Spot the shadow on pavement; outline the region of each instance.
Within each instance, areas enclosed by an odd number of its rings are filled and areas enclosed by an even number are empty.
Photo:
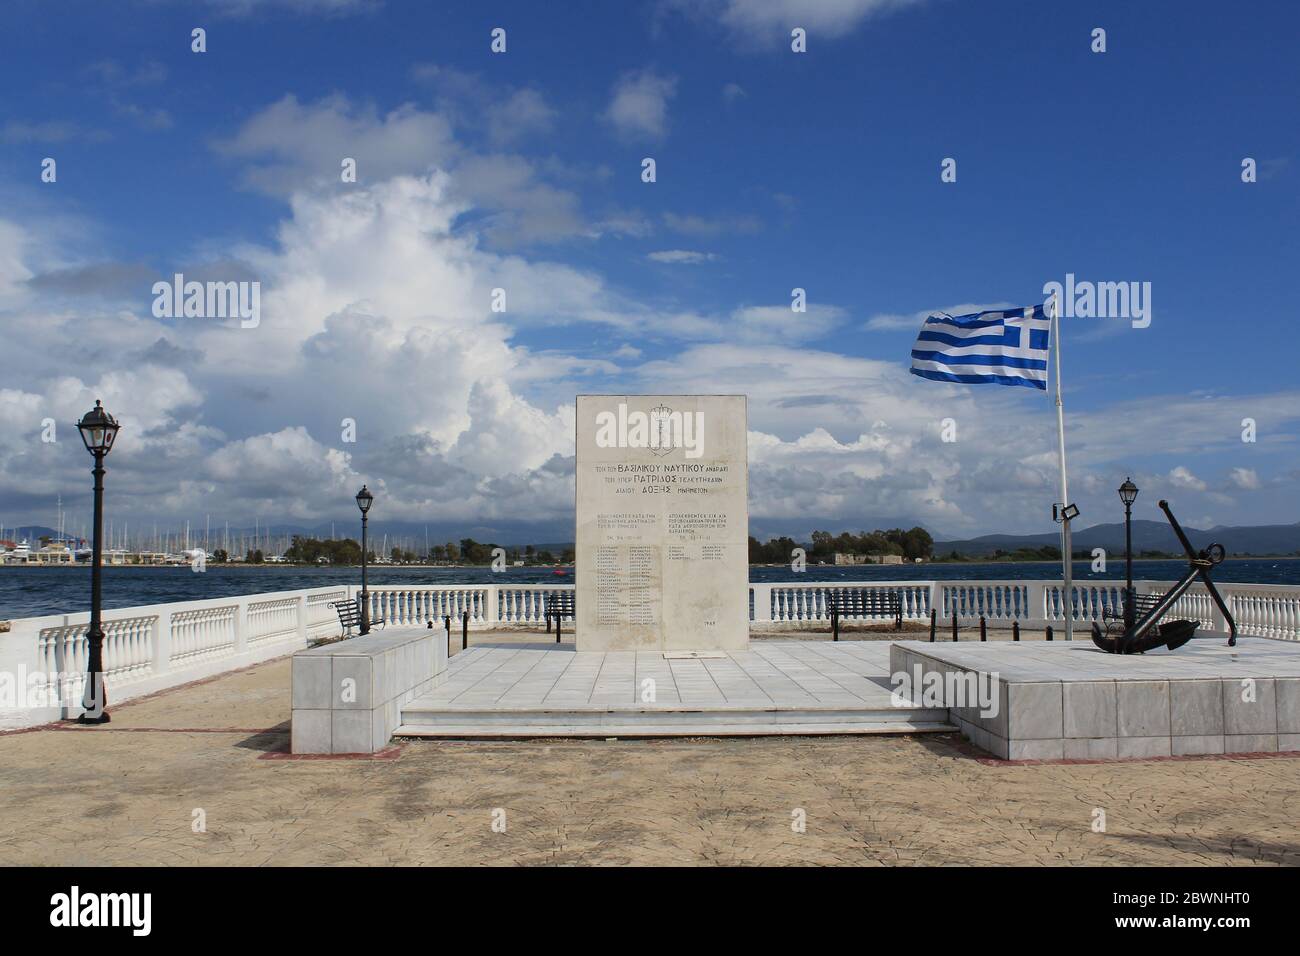
[[[288,752],[290,747],[291,722],[287,720],[277,725],[239,741],[234,745],[238,748],[263,752]]]

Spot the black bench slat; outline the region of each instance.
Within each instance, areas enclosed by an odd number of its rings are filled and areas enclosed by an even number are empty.
[[[882,609],[892,609],[898,605],[898,596],[895,592],[841,593],[832,593],[828,597],[828,603],[844,610],[863,608]]]
[[[563,617],[574,618],[576,601],[574,592],[547,592],[545,603],[545,614],[548,619],[552,617]]]
[[[902,607],[898,591],[865,588],[847,590],[838,589],[825,591],[825,599],[830,612],[834,639],[838,641],[839,619],[841,615],[882,617],[893,617],[896,631],[902,628]]]
[[[575,616],[576,610],[575,591],[552,591],[545,594],[545,614],[547,633],[551,633],[552,622],[554,619],[557,644],[561,637],[562,621],[566,616],[571,620],[576,620]]]
[[[332,602],[330,606],[334,608],[345,633],[353,627],[359,627],[361,623],[361,614],[360,599]],[[383,618],[372,618],[369,623],[372,627],[377,626],[383,627],[386,623]]]
[[[1139,621],[1160,602],[1163,595],[1149,594],[1137,594],[1133,598],[1134,622]],[[1113,630],[1123,631],[1123,624],[1125,616],[1123,604],[1117,607],[1108,607],[1103,609],[1103,617],[1106,627],[1106,633],[1109,634]]]
[[[575,596],[573,592],[548,592],[546,595],[546,604],[548,612],[553,611],[560,613],[571,613],[575,605]]]

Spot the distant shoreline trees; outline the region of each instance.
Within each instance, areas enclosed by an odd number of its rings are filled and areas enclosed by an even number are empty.
[[[310,564],[361,564],[361,548],[358,542],[350,539],[327,539],[323,540],[295,535],[283,556],[288,562]],[[373,551],[367,557],[373,559]]]
[[[391,548],[386,560],[393,564],[418,564],[480,566],[490,565],[498,548],[503,551],[508,565],[522,562],[524,566],[570,564],[575,560],[573,548],[563,548],[558,555],[549,550],[538,551],[535,546],[501,546],[494,543],[481,543],[469,537],[459,541],[431,546],[426,554],[396,547]],[[287,563],[303,564],[359,565],[361,560],[361,546],[353,539],[319,539],[295,535],[283,555]],[[371,563],[376,560],[376,552],[370,551],[366,557]]]
[[[908,562],[931,559],[934,543],[930,534],[920,526],[907,530],[898,528],[853,534],[848,532],[835,536],[825,531],[813,531],[810,542],[803,543],[786,536],[771,539],[766,543],[762,543],[752,536],[749,537],[749,560],[751,564],[781,564],[791,562],[794,548],[803,548],[811,563],[833,563],[835,554],[868,555],[898,555]]]

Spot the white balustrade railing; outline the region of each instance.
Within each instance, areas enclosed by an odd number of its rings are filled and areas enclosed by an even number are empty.
[[[24,675],[38,694],[55,699],[79,699],[83,689],[88,660],[87,625],[65,625],[38,629],[34,667]],[[126,617],[103,621],[105,682],[129,682],[148,677],[154,670],[154,636],[159,620],[157,615]],[[15,680],[15,687],[23,687]]]
[[[107,610],[103,612],[103,666],[110,704],[289,653],[316,639],[340,634],[337,615],[329,603],[350,598],[355,590],[347,585]],[[0,729],[32,725],[78,714],[88,660],[88,612],[10,620],[8,633],[0,633]]]
[[[332,603],[357,598],[359,586],[334,586],[104,611],[104,667],[111,703],[286,654],[316,640],[341,633]],[[756,631],[792,629],[828,622],[832,594],[848,592],[893,592],[899,596],[904,621],[926,621],[933,610],[938,621],[957,619],[967,626],[982,617],[993,626],[1044,626],[1064,621],[1065,609],[1061,585],[1055,581],[1002,580],[998,581],[904,581],[749,584],[750,626]],[[0,728],[29,725],[76,714],[87,663],[88,613],[12,620],[9,633],[0,633],[0,674],[24,699],[8,701],[0,692]],[[378,586],[369,589],[372,617],[385,619],[389,626],[421,626],[449,615],[458,624],[466,611],[473,629],[540,627],[556,594],[572,594],[574,584],[495,584]],[[1217,583],[1242,635],[1300,641],[1300,586]],[[1071,604],[1076,622],[1086,625],[1121,607],[1123,582],[1075,582]],[[1172,614],[1200,621],[1204,628],[1226,634],[1226,622],[1203,586],[1195,585],[1175,604]],[[1139,594],[1162,594],[1173,582],[1139,581],[1134,584]],[[888,613],[845,615],[844,620],[888,620]]]
[[[337,613],[332,606],[334,602],[346,600],[351,597],[347,585],[333,588],[323,588],[308,590],[305,595],[304,622],[307,641],[313,641],[326,637],[338,635],[340,631]]]
[[[231,604],[203,607],[173,612],[170,617],[171,649],[169,657],[172,664],[183,666],[187,663],[221,658],[233,655],[237,638],[236,631],[236,614],[239,608],[237,604]],[[107,655],[104,666],[109,667]]]
[[[1229,584],[1216,582],[1216,587],[1227,604],[1237,626],[1239,635],[1266,637],[1275,639],[1300,640],[1300,587],[1256,584]],[[1204,585],[1194,584],[1174,605],[1171,615],[1199,621],[1205,628],[1226,632],[1227,624]],[[1134,582],[1138,593],[1161,594],[1175,582]]]
[[[1020,622],[1022,626],[1057,625],[1065,620],[1065,604],[1062,585],[1057,581],[1007,580],[1003,581],[890,581],[859,583],[783,584],[750,583],[751,626],[756,630],[795,628],[804,623],[829,621],[827,595],[828,591],[893,590],[901,597],[904,620],[925,620],[933,608],[939,621],[949,621],[955,616],[960,623],[970,624],[982,617],[995,626]],[[1300,641],[1300,586],[1216,583],[1216,587],[1227,602],[1240,634]],[[1072,605],[1074,621],[1089,625],[1122,608],[1123,581],[1074,583]],[[1227,625],[1205,588],[1195,584],[1175,604],[1171,614],[1200,622],[1204,628],[1227,634]],[[1161,594],[1175,582],[1136,581],[1135,590],[1140,594]]]
[[[547,610],[558,596],[572,594],[575,586],[571,584],[557,585],[542,585],[496,585],[498,622],[506,624],[540,624],[545,622]]]
[[[369,589],[371,619],[382,619],[388,624],[400,626],[418,625],[433,621],[440,621],[447,615],[459,622],[464,612],[469,611],[471,624],[482,625],[488,622],[488,587],[469,585],[463,586],[442,586],[377,587]]]
[[[931,582],[861,582],[853,583],[769,584],[750,583],[750,622],[760,629],[769,625],[775,628],[830,620],[831,596],[835,594],[849,594],[896,593],[899,597],[903,619],[922,619],[928,616],[933,588]],[[883,610],[869,613],[841,612],[841,620],[890,620],[893,616]]]
[[[574,584],[541,585],[514,585],[480,585],[376,586],[368,589],[372,619],[382,617],[388,624],[404,626],[441,622],[448,615],[458,624],[464,612],[468,612],[471,626],[480,627],[526,626],[543,624],[554,594],[573,593]]]
[[[290,597],[253,602],[248,605],[249,629],[252,635],[247,639],[250,645],[259,643],[293,639],[297,636],[299,625],[299,599]],[[235,605],[228,608],[231,631],[228,646],[233,648],[234,638],[233,630]]]
[[[1234,585],[1226,597],[1240,634],[1278,639],[1300,640],[1300,589],[1292,587],[1261,585]],[[1223,592],[1224,586],[1219,585],[1219,590]]]
[[[954,615],[959,619],[976,619],[982,616],[990,621],[1004,621],[1022,620],[1032,616],[1031,590],[1036,597],[1038,590],[1031,587],[1032,582],[1001,582],[956,581],[940,583],[937,588],[939,595],[935,608],[940,619],[951,619]]]

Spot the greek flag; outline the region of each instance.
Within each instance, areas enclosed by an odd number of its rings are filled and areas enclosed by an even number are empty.
[[[1001,311],[989,311],[954,317],[944,314],[930,316],[925,323],[912,350],[911,373],[934,380],[972,384],[985,383],[1046,389],[1051,321],[1042,305]]]

